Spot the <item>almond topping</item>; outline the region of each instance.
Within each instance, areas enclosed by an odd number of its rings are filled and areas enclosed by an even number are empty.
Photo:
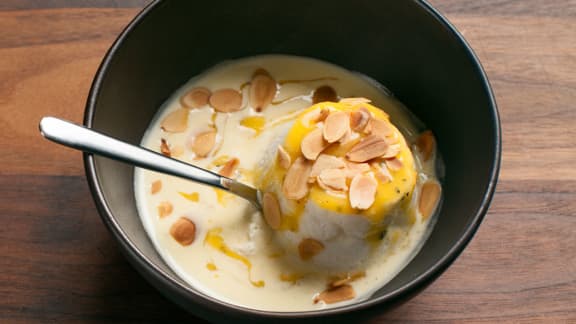
[[[369,123],[365,129],[365,131],[369,134],[371,134],[379,136],[383,138],[384,138],[392,134],[393,134],[393,130],[389,124],[383,120],[372,118]]]
[[[419,205],[419,210],[424,220],[428,218],[432,214],[439,200],[441,192],[441,188],[439,184],[435,182],[427,182],[423,184],[420,194]]]
[[[383,155],[387,152],[388,146],[387,142],[381,137],[376,135],[369,135],[361,140],[361,141],[354,146],[352,148],[346,155],[349,160],[353,162],[365,162]]]
[[[164,201],[160,203],[157,208],[160,219],[170,215],[171,214],[173,210],[173,206],[170,202],[166,201]]]
[[[386,159],[385,161],[387,168],[393,171],[397,171],[401,169],[403,165],[401,161],[397,158],[393,158],[389,159]]]
[[[242,109],[242,95],[238,91],[234,89],[227,88],[225,89],[220,89],[216,91],[210,96],[209,101],[210,105],[217,111],[226,113],[238,111]]]
[[[322,170],[329,169],[342,169],[346,167],[346,163],[340,158],[330,155],[325,154],[321,154],[314,163],[312,169],[310,173],[310,177],[309,182],[313,183],[320,174]]]
[[[291,162],[291,158],[287,151],[285,150],[283,146],[279,145],[277,151],[277,159],[278,163],[282,168],[287,169],[290,167]]]
[[[338,111],[333,113],[329,114],[325,121],[323,129],[323,136],[326,141],[330,143],[333,143],[341,139],[350,129],[350,119],[347,113],[340,111]]]
[[[401,149],[401,145],[399,144],[391,144],[393,145],[389,145],[387,150],[385,154],[380,157],[386,159],[392,158],[396,156],[400,153]]]
[[[375,196],[377,187],[377,183],[375,179],[371,176],[362,174],[357,174],[352,180],[350,186],[349,198],[351,206],[354,208],[363,210],[367,209],[371,207],[375,200]]]
[[[302,117],[302,122],[307,126],[311,126],[312,123],[317,123],[325,120],[328,115],[330,114],[330,110],[326,108],[321,108],[323,109],[317,109],[312,111],[308,113]]]
[[[353,105],[368,103],[372,102],[371,101],[371,100],[366,98],[360,97],[350,97],[348,98],[343,98],[338,102],[343,103]]]
[[[308,186],[307,182],[312,166],[311,162],[300,157],[290,166],[287,172],[284,180],[283,187],[283,193],[287,199],[296,200],[304,198],[308,192]]]
[[[377,162],[372,162],[374,163],[370,163],[375,170],[375,175],[377,179],[381,182],[385,183],[389,182],[393,180],[393,178],[389,171],[387,166],[384,164],[383,166],[381,163]]]
[[[209,130],[196,135],[193,142],[191,146],[191,150],[195,153],[197,157],[202,158],[207,156],[211,151],[215,144],[217,131],[213,130]]]
[[[337,191],[346,191],[348,188],[346,182],[346,174],[344,170],[340,169],[323,169],[318,177],[318,183],[323,189],[328,191],[332,190]]]
[[[301,150],[305,158],[309,160],[315,160],[319,155],[329,144],[329,143],[324,140],[323,135],[322,129],[316,128],[304,137],[301,143]]]
[[[330,289],[345,285],[358,279],[362,278],[366,276],[366,273],[363,271],[357,271],[359,272],[347,273],[343,275],[337,276],[331,279],[331,282],[328,283],[328,288]]]
[[[224,166],[220,169],[219,174],[225,177],[231,178],[236,170],[239,164],[239,160],[237,158],[233,158],[224,164]]]
[[[307,238],[302,240],[298,246],[299,255],[301,259],[305,261],[309,260],[324,250],[324,245],[319,241],[311,238]]]
[[[186,130],[188,122],[188,110],[184,109],[178,109],[171,112],[163,119],[161,123],[161,127],[165,132],[176,133],[184,132]]]
[[[273,100],[276,94],[277,89],[277,85],[275,80],[264,70],[258,70],[253,76],[251,83],[249,95],[251,105],[255,110],[259,112],[265,109]]]
[[[282,220],[282,215],[280,209],[279,203],[276,197],[273,193],[266,192],[263,196],[262,200],[264,218],[266,222],[273,230],[277,230],[280,228]]]
[[[371,115],[369,111],[365,107],[361,107],[361,108],[357,110],[352,112],[350,115],[350,126],[353,131],[360,132],[364,130],[370,121],[371,117]]]
[[[338,99],[338,97],[335,90],[331,87],[326,85],[319,87],[314,91],[312,100],[314,104],[321,102],[336,102]]]
[[[194,109],[203,107],[208,104],[209,98],[212,92],[206,88],[202,87],[197,88],[193,88],[180,98],[180,102],[184,108]]]
[[[314,300],[314,303],[321,301],[325,302],[326,304],[330,304],[352,299],[355,298],[356,295],[353,287],[347,284],[345,284],[340,286],[333,288],[328,289],[319,294]]]
[[[370,171],[370,167],[368,163],[358,163],[347,161],[346,162],[346,174],[347,178],[353,178],[358,174],[364,173],[365,172]]]
[[[436,142],[434,136],[432,132],[428,130],[428,131],[423,132],[416,141],[416,144],[423,156],[424,160],[424,161],[428,161],[432,155],[436,145]]]
[[[157,181],[153,181],[151,185],[151,194],[155,194],[159,192],[162,188],[162,181],[160,180],[155,180]]]
[[[170,231],[171,236],[180,244],[183,246],[187,246],[193,243],[195,239],[196,233],[196,225],[190,220],[184,217],[181,217],[171,226]]]
[[[169,146],[167,142],[164,138],[161,138],[160,150],[163,155],[170,157],[171,155],[171,151]]]

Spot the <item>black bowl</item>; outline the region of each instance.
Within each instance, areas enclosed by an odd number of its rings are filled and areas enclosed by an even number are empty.
[[[185,283],[163,262],[146,235],[137,213],[133,189],[133,167],[103,158],[85,155],[86,172],[94,198],[104,221],[135,268],[166,296],[193,313],[214,321],[284,319],[344,318],[382,311],[408,299],[439,276],[463,250],[478,228],[488,208],[497,180],[501,153],[500,126],[496,105],[487,79],[475,55],[455,29],[437,12],[424,1],[326,0],[273,2],[264,0],[211,2],[176,0],[155,1],[139,14],[120,36],[106,56],[95,78],[87,104],[84,123],[88,126],[131,143],[139,143],[144,131],[159,107],[173,92],[193,76],[223,60],[272,53],[290,54],[318,58],[370,76],[384,85],[435,133],[445,162],[444,199],[436,226],[421,251],[400,274],[368,300],[353,305],[319,311],[280,313],[250,310],[224,303],[199,292]]]

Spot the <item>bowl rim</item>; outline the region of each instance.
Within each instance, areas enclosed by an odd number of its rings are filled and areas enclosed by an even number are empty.
[[[479,207],[467,226],[458,239],[441,258],[426,270],[401,287],[379,297],[365,300],[358,303],[339,307],[318,310],[287,312],[265,311],[239,306],[225,302],[190,288],[178,282],[170,275],[151,262],[145,255],[129,238],[119,225],[105,199],[98,176],[94,158],[92,154],[84,153],[83,158],[87,181],[101,218],[108,229],[120,244],[124,251],[128,255],[144,269],[136,269],[143,271],[179,293],[184,294],[195,302],[212,310],[233,314],[239,313],[245,315],[282,319],[291,318],[309,318],[321,316],[341,315],[355,311],[371,308],[385,302],[394,303],[416,291],[423,288],[434,279],[444,272],[463,251],[471,240],[478,229],[488,210],[493,197],[498,179],[501,162],[501,124],[498,109],[490,83],[484,70],[476,54],[464,38],[458,31],[438,10],[434,8],[425,0],[412,0],[436,20],[463,50],[473,67],[474,71],[480,78],[483,88],[489,100],[489,107],[494,126],[494,159],[490,168],[490,178]],[[105,76],[116,53],[133,30],[144,21],[151,12],[168,1],[162,0],[154,0],[139,12],[123,30],[106,53],[97,71],[91,86],[87,100],[84,117],[84,125],[92,129],[98,95]]]

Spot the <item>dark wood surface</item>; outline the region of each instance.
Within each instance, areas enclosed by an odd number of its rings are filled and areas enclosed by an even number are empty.
[[[80,153],[48,143],[39,136],[37,124],[41,116],[54,114],[80,123],[90,82],[101,59],[119,32],[148,0],[0,0],[0,199],[0,322],[154,322],[163,320],[201,322],[167,301],[138,275],[124,260],[112,238],[99,219],[84,178]],[[576,323],[576,0],[432,0],[464,34],[483,62],[495,91],[503,126],[503,158],[500,180],[490,211],[474,240],[451,268],[425,291],[408,303],[373,320],[375,324],[393,321],[420,322],[541,322]]]

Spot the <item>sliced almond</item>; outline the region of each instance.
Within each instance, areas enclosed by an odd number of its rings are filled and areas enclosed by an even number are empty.
[[[163,119],[161,123],[161,127],[165,132],[176,133],[184,132],[186,130],[188,123],[188,110],[184,109],[178,109],[171,112]]]
[[[371,207],[375,200],[375,196],[377,187],[377,183],[375,179],[369,175],[361,174],[357,174],[352,180],[350,185],[349,198],[350,203],[352,207],[358,209],[363,210],[367,209]]]
[[[381,137],[376,135],[369,135],[361,140],[361,141],[354,146],[352,148],[346,155],[349,160],[353,162],[365,162],[383,155],[387,152],[388,146],[387,142]]]
[[[214,130],[210,130],[197,134],[194,139],[191,146],[191,150],[195,153],[197,157],[202,158],[208,156],[208,155],[214,147],[216,139],[217,132]]]
[[[233,158],[224,164],[224,166],[220,169],[219,174],[225,177],[231,178],[236,170],[239,164],[239,160],[237,158]]]
[[[169,146],[167,142],[164,138],[161,138],[160,150],[163,155],[170,157],[171,155],[171,151]]]
[[[377,162],[370,163],[375,171],[375,173],[376,179],[380,181],[381,182],[385,183],[389,182],[393,180],[393,178],[385,164],[383,166],[381,163]]]
[[[273,193],[267,192],[263,195],[262,201],[264,218],[266,222],[273,230],[277,230],[280,228],[282,221],[282,216],[279,203],[276,197]]]
[[[311,238],[307,238],[302,240],[298,246],[298,250],[300,258],[305,261],[309,260],[324,250],[324,245],[319,241]]]
[[[304,198],[308,193],[308,183],[307,183],[310,172],[312,168],[312,163],[309,161],[300,157],[299,157],[292,164],[288,170],[285,177],[283,184],[283,194],[287,199],[296,200]]]
[[[208,104],[211,93],[209,89],[202,87],[198,87],[192,89],[182,96],[180,100],[181,105],[185,108],[193,109],[200,108]]]
[[[323,128],[323,136],[326,141],[330,143],[333,143],[341,139],[346,133],[350,131],[350,119],[347,113],[340,111],[339,111],[329,114],[325,121]]]
[[[371,115],[367,108],[363,107],[362,107],[357,110],[350,113],[350,126],[353,131],[360,132],[364,130],[370,121],[371,119]]]
[[[155,194],[159,192],[162,188],[162,181],[160,180],[155,180],[157,181],[153,181],[151,185],[151,194]]]
[[[389,145],[387,150],[385,154],[381,156],[381,158],[388,159],[388,158],[392,158],[396,156],[400,153],[401,149],[401,145],[399,144],[391,144],[393,145]]]
[[[343,301],[352,299],[356,297],[356,293],[352,286],[348,285],[349,284],[345,284],[334,288],[330,288],[324,291],[314,298],[314,303],[318,303],[318,302],[322,301],[327,304],[331,304]]]
[[[321,108],[323,109],[316,109],[310,112],[309,112],[302,117],[302,122],[307,126],[311,126],[314,122],[314,124],[325,120],[328,115],[330,114],[330,110],[326,108]]]
[[[353,105],[368,103],[372,102],[370,101],[372,100],[362,97],[351,97],[347,98],[343,98],[338,102],[343,103]]]
[[[312,100],[314,104],[322,102],[336,102],[338,101],[338,97],[335,90],[331,87],[326,85],[319,87],[313,92],[313,95]]]
[[[277,159],[278,163],[282,168],[287,169],[290,167],[291,162],[291,158],[287,151],[285,150],[283,146],[279,145],[277,149]]]
[[[157,207],[159,217],[162,218],[169,216],[172,213],[173,209],[173,204],[168,201],[162,201]]]
[[[441,193],[441,188],[438,183],[429,181],[423,184],[420,194],[419,201],[419,210],[424,220],[431,216],[439,200]]]
[[[302,153],[306,159],[311,160],[316,160],[319,154],[330,144],[324,140],[323,136],[323,132],[321,128],[316,128],[306,135],[303,139],[301,143],[301,149]]]
[[[365,172],[370,171],[370,165],[367,163],[358,163],[347,161],[346,162],[346,174],[347,178],[353,178],[358,174],[364,173]]]
[[[362,278],[366,276],[366,273],[363,271],[356,271],[358,272],[349,273],[331,278],[331,280],[328,284],[328,289],[334,288],[348,284],[358,279]]]
[[[418,148],[422,154],[424,161],[428,161],[432,155],[436,145],[436,141],[434,136],[432,132],[428,130],[424,132],[420,135],[416,141],[416,144]]]
[[[325,169],[320,172],[318,179],[318,183],[324,190],[331,191],[346,191],[348,188],[346,182],[346,172],[342,169]]]
[[[343,159],[330,155],[324,154],[320,154],[314,163],[312,169],[310,173],[310,177],[309,182],[313,183],[320,174],[321,171],[327,169],[342,169],[346,168],[346,164]]]
[[[251,82],[249,96],[251,106],[257,111],[259,112],[265,109],[273,100],[276,94],[277,90],[277,84],[275,80],[264,70],[260,69],[253,75]]]
[[[171,236],[180,244],[183,246],[187,246],[193,243],[195,239],[196,233],[196,225],[190,220],[184,217],[181,217],[171,226],[170,231]]]
[[[217,111],[226,113],[238,111],[242,109],[242,95],[238,91],[234,89],[227,88],[217,90],[210,96],[209,101],[210,105]]]
[[[385,160],[386,166],[392,171],[397,171],[401,169],[403,165],[403,163],[397,158],[391,158]]]
[[[384,138],[393,134],[393,130],[391,127],[388,122],[379,119],[373,118],[372,118],[365,129],[365,131],[369,134],[377,135],[383,138]]]

